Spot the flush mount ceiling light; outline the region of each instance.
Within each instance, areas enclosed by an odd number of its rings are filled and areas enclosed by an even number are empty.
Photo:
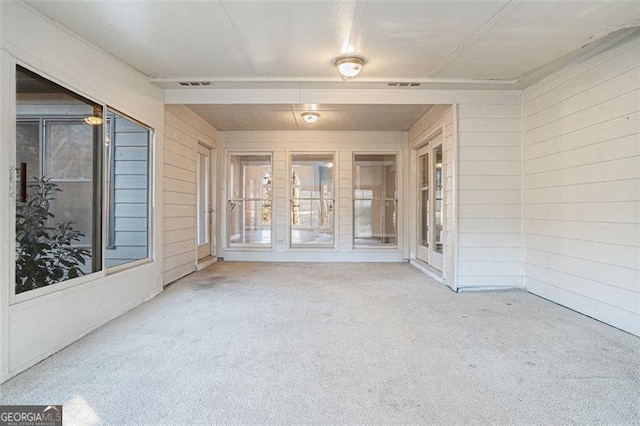
[[[337,59],[336,58],[335,65],[342,76],[343,80],[355,77],[360,73],[365,63],[364,58],[356,56],[344,56]]]
[[[320,114],[316,112],[305,112],[301,114],[302,117],[306,123],[312,124],[318,121]]]

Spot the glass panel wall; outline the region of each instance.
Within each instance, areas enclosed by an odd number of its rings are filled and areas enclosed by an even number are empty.
[[[208,149],[199,146],[197,154],[197,227],[197,245],[203,245],[209,243],[209,212],[211,205],[209,198],[209,169],[210,169]]]
[[[429,247],[429,169],[430,171],[429,162],[429,154],[427,153],[419,157],[420,192],[419,197],[421,218],[420,219],[419,245],[425,247]]]
[[[333,172],[334,154],[330,153],[315,154],[307,153],[291,154],[290,163],[290,241],[292,247],[334,247],[334,176]]]
[[[232,154],[228,155],[227,228],[228,247],[249,246],[270,246],[272,241],[271,235],[272,213],[272,154]]]
[[[354,154],[353,181],[353,213],[354,217],[353,244],[357,247],[382,246],[392,246],[397,245],[397,189],[396,154]]]
[[[16,294],[51,285],[97,271],[102,270],[101,217],[102,188],[101,161],[103,126],[103,111],[101,106],[35,74],[19,66],[16,70],[16,168],[17,185],[16,204],[16,263],[15,290]]]
[[[108,167],[108,180],[109,220],[107,225],[108,243],[106,251],[106,263],[108,268],[132,262],[150,257],[149,243],[150,220],[149,216],[150,206],[150,151],[151,133],[150,129],[119,113],[112,111],[107,112],[107,142],[109,156]]]
[[[434,187],[434,226],[433,239],[435,253],[443,253],[443,243],[444,239],[443,230],[443,154],[442,145],[438,145],[433,151],[434,159],[433,177]]]

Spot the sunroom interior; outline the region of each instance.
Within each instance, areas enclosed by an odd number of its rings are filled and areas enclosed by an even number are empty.
[[[7,380],[106,323],[161,293],[166,285],[219,261],[292,262],[409,262],[431,278],[457,292],[487,290],[526,290],[635,335],[640,335],[640,152],[638,8],[631,3],[598,8],[585,16],[592,23],[602,19],[597,38],[580,26],[555,59],[522,71],[518,80],[479,78],[458,73],[456,79],[391,78],[384,76],[364,82],[303,76],[285,78],[205,78],[197,74],[174,77],[158,55],[135,56],[136,51],[117,51],[125,30],[108,39],[101,38],[107,23],[136,10],[103,7],[100,24],[92,34],[68,4],[2,1],[2,58],[0,118],[1,152],[0,202],[2,287],[0,294],[0,381]],[[479,59],[469,54],[460,64],[475,72]],[[498,9],[492,23],[515,11]],[[371,5],[372,18],[389,6]],[[460,49],[482,38],[474,32]],[[318,121],[308,123],[303,114],[314,113]],[[136,43],[145,44],[147,35],[140,33]],[[165,5],[164,19],[176,6]],[[158,67],[152,73],[140,62]],[[247,30],[226,26],[230,33]],[[484,71],[497,72],[495,63]]]

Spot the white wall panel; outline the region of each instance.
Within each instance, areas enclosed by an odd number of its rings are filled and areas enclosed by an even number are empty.
[[[555,153],[565,152],[577,149],[583,149],[592,145],[609,141],[613,141],[626,136],[634,136],[640,125],[640,113],[636,112],[623,115],[623,116],[599,123],[593,123],[586,128],[564,135],[558,135],[550,139],[536,143],[529,143],[532,141],[527,140],[526,159],[532,159],[545,157]]]
[[[525,126],[526,256],[525,273],[527,290],[640,336],[640,143],[640,124],[638,111],[640,107],[640,39],[636,36],[594,56],[572,65],[552,75],[525,91]]]
[[[183,276],[196,270],[196,192],[196,159],[198,143],[203,143],[213,148],[218,148],[216,129],[211,126],[185,106],[167,105],[165,111],[164,203],[163,207],[164,217],[164,256],[163,283],[167,284]]]
[[[409,223],[418,224],[418,206],[416,197],[418,192],[417,181],[418,174],[416,149],[425,143],[429,137],[439,130],[443,128],[443,173],[445,177],[444,210],[444,270],[443,279],[446,284],[453,289],[457,289],[457,189],[457,149],[454,119],[456,112],[455,107],[451,105],[435,105],[409,130],[409,147],[412,151],[410,157],[409,191],[411,196],[409,207]],[[410,227],[409,241],[410,247],[410,259],[416,259],[417,235],[417,225]],[[469,109],[469,115],[478,114],[479,109],[478,105],[472,105]]]

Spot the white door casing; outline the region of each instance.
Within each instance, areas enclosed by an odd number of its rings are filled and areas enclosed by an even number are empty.
[[[443,198],[444,190],[443,155],[443,131],[439,132],[417,151],[417,180],[418,184],[417,201],[417,211],[418,225],[416,230],[417,236],[416,258],[439,271],[443,271],[444,261],[443,257],[444,247],[444,202]]]
[[[213,181],[214,174],[212,168],[214,163],[212,160],[214,153],[212,149],[199,143],[197,153],[197,161],[196,165],[197,179],[197,230],[196,234],[197,250],[197,259],[203,259],[215,256],[215,206],[214,202],[215,198],[212,193],[212,189],[215,188]]]

